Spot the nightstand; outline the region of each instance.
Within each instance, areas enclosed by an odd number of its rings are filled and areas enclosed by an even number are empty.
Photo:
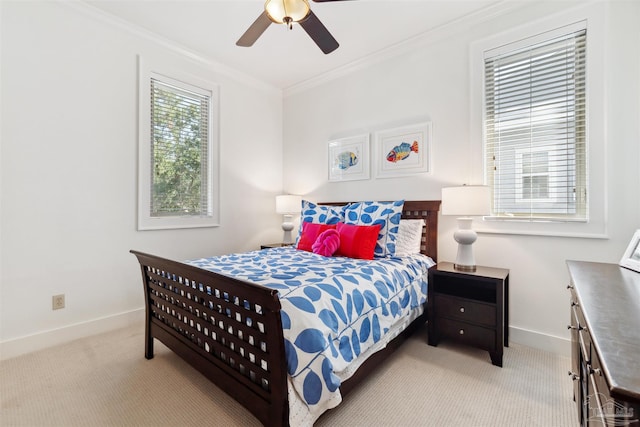
[[[294,244],[292,243],[271,243],[267,244],[262,244],[260,248],[262,251],[262,249],[275,248],[282,247],[291,246]]]
[[[509,290],[509,270],[478,266],[476,272],[463,272],[455,270],[452,263],[442,262],[429,269],[428,278],[428,344],[436,347],[442,338],[451,339],[489,351],[492,363],[497,366],[502,366],[504,345],[508,347],[508,312]]]

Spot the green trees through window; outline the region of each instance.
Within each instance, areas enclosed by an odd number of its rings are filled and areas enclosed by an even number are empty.
[[[210,96],[197,93],[151,78],[151,138],[152,142],[151,159],[151,198],[150,217],[175,216],[206,216],[211,214],[211,204],[208,197],[209,191],[209,124]]]

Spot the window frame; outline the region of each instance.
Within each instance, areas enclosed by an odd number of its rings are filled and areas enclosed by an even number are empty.
[[[138,55],[138,89],[139,93],[138,104],[139,108],[138,115],[138,190],[137,229],[141,231],[146,230],[178,229],[208,227],[219,227],[219,119],[219,89],[218,85],[205,79],[196,77],[175,66],[156,61],[151,61]],[[152,78],[179,88],[206,94],[210,96],[208,116],[208,125],[207,194],[208,214],[199,216],[185,215],[152,216],[150,211],[152,193],[151,184],[152,180],[151,161],[153,142],[151,136],[151,82]]]
[[[581,25],[587,29],[586,100],[586,125],[587,131],[586,152],[589,175],[586,190],[589,197],[587,204],[589,216],[587,221],[567,219],[560,221],[552,221],[548,219],[501,219],[488,216],[477,222],[474,228],[478,233],[509,234],[608,239],[607,213],[608,188],[606,184],[606,98],[605,94],[606,35],[605,26],[607,9],[605,4],[597,3],[590,3],[516,27],[471,43],[470,50],[470,118],[472,163],[467,182],[486,182],[486,171],[484,133],[484,53],[525,39],[529,45],[551,38],[548,33],[576,25]]]

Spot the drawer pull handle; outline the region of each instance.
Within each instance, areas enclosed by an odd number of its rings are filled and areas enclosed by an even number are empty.
[[[596,375],[601,376],[602,374],[601,375],[601,370],[598,368],[592,368],[590,371],[590,373]]]
[[[462,329],[460,329],[459,332],[460,335],[464,335],[464,330]]]
[[[568,286],[567,284],[567,289],[572,289],[575,287],[571,284],[569,284]]]
[[[574,301],[571,301],[571,306],[574,307],[575,307],[579,306],[578,302]]]
[[[583,331],[581,330],[586,330],[586,327],[579,325],[577,326],[567,325],[567,329],[574,330]]]
[[[466,312],[465,311],[465,308],[464,307],[460,307],[459,311],[462,313]]]

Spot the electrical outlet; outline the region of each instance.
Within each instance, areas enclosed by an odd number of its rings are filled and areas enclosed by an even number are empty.
[[[54,295],[52,298],[52,309],[54,310],[63,309],[65,306],[65,297],[64,293],[59,295]]]

